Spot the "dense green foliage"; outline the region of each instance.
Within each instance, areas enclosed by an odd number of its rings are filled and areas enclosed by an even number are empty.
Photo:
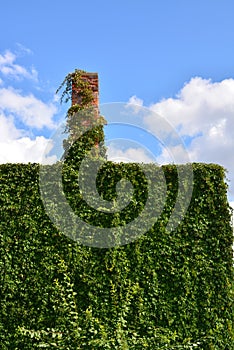
[[[222,167],[210,164],[193,164],[194,178],[194,190],[190,205],[183,222],[172,232],[168,232],[165,228],[176,198],[177,188],[177,168],[171,164],[163,167],[167,185],[167,199],[165,208],[153,228],[136,240],[126,245],[107,249],[94,248],[80,245],[57,230],[46,213],[40,196],[38,164],[6,164],[0,166],[0,327],[1,349],[84,349],[188,349],[221,350],[234,348],[233,329],[233,283],[231,214],[226,195],[225,173]],[[77,175],[77,162],[69,162],[69,158],[63,166],[63,177],[64,189],[73,209],[87,221],[96,225],[109,226],[120,225],[136,216],[144,205],[147,194],[147,183],[139,172],[137,164],[113,164],[109,162],[101,168],[97,181],[99,193],[108,200],[115,198],[115,184],[122,176],[132,180],[135,191],[133,201],[121,215],[103,216],[88,210],[79,194],[74,180]],[[146,166],[157,173],[158,167],[152,164]],[[52,166],[56,170],[62,163]]]

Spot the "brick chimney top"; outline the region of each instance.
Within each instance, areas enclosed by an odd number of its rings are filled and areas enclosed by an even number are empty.
[[[98,111],[99,101],[99,90],[98,73],[94,73],[87,72],[83,73],[82,73],[81,77],[83,80],[88,82],[90,86],[93,93],[93,100],[92,104]],[[74,86],[74,83],[72,86],[72,106],[81,102],[81,95],[78,93],[80,92],[78,88]]]

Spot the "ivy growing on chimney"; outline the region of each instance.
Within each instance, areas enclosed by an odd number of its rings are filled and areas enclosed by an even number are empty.
[[[93,152],[95,157],[99,157],[100,156],[106,158],[106,150],[103,144],[104,142],[104,135],[103,126],[107,123],[104,117],[100,116],[97,103],[94,98],[94,93],[89,80],[84,77],[90,76],[86,71],[75,69],[75,71],[67,75],[55,93],[57,93],[62,90],[60,101],[61,103],[65,102],[66,103],[70,100],[72,101],[72,105],[68,110],[66,116],[67,120],[66,123],[65,132],[69,134],[68,138],[63,141],[63,145],[65,152],[63,158],[65,157],[68,151],[83,134],[87,133],[87,142],[96,146],[96,150]]]
[[[65,102],[66,104],[72,97],[72,92],[73,86],[78,89],[79,89],[81,98],[81,102],[79,105],[80,109],[91,104],[93,100],[93,95],[92,90],[88,81],[84,80],[83,77],[87,72],[83,70],[81,70],[75,69],[75,71],[71,73],[67,74],[63,81],[60,85],[56,92],[57,93],[63,88],[62,94],[60,99],[61,103]]]

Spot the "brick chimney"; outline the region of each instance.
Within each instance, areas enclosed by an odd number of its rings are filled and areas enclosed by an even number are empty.
[[[98,73],[83,73],[81,77],[83,80],[88,82],[93,92],[93,100],[92,105],[94,106],[96,113],[97,119],[99,115],[99,92]],[[76,85],[74,84],[72,84],[72,106],[81,102],[82,96],[78,93],[80,92],[78,88],[74,86]]]
[[[81,79],[87,82],[91,89],[93,94],[93,100],[90,105],[95,109],[90,111],[91,120],[89,118],[89,108],[87,113],[85,113],[86,120],[81,120],[81,125],[85,126],[89,126],[91,121],[99,118],[100,117],[99,110],[99,92],[98,73],[83,72],[81,75]],[[73,106],[77,104],[79,105],[82,101],[82,94],[80,89],[73,82],[72,84],[71,105]],[[60,160],[64,161],[68,151],[72,144],[77,138],[77,134],[74,134],[72,130],[70,130],[70,134],[67,140],[63,140],[64,153]],[[95,156],[102,155],[100,156],[105,157],[105,148],[101,146],[99,150],[99,140],[95,142],[94,146],[97,150],[95,152]],[[80,118],[78,117],[80,112],[82,118],[82,109],[76,117]]]

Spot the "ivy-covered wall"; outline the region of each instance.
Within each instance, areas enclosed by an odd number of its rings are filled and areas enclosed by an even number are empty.
[[[41,197],[39,185],[39,174],[40,166],[36,164],[5,164],[0,167],[0,349],[8,349],[105,349],[181,349],[228,350],[234,348],[233,277],[231,212],[228,203],[224,168],[213,164],[193,164],[193,193],[190,205],[183,220],[176,230],[169,232],[165,228],[176,199],[177,183],[177,168],[173,165],[163,166],[163,170],[167,185],[167,198],[166,205],[159,218],[148,232],[132,242],[122,246],[102,249],[80,245],[66,236],[56,228],[45,211]],[[114,184],[125,172],[130,180],[136,170],[136,164],[119,165],[108,163],[102,169],[97,180],[99,191],[107,200],[115,197]],[[64,168],[64,189],[72,207],[78,214],[87,216],[87,208],[83,207],[72,178],[75,168],[68,162]],[[144,203],[147,191],[143,191],[145,184],[140,175],[133,180],[135,204],[121,217],[116,225],[134,216]],[[103,226],[114,225],[114,216],[108,224],[104,218],[97,218],[93,212],[85,219],[96,225],[100,219]],[[153,172],[158,172],[158,167],[153,164],[147,167]]]

